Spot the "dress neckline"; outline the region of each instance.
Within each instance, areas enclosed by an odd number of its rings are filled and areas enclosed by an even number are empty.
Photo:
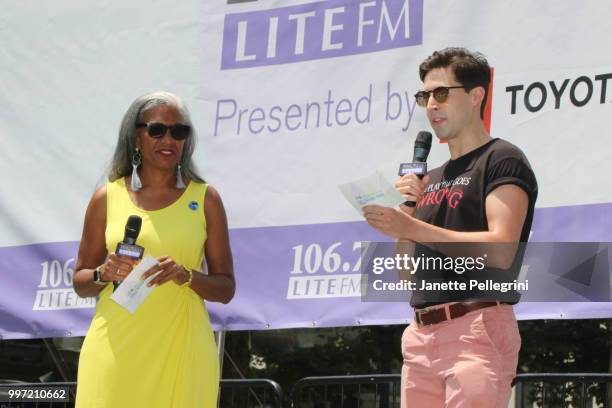
[[[125,177],[120,179],[123,185],[122,187],[131,205],[137,210],[144,213],[157,213],[171,208],[175,206],[180,202],[181,202],[186,195],[187,192],[191,187],[193,183],[190,179],[186,187],[176,200],[166,206],[159,209],[151,210],[147,210],[140,207],[133,201],[131,196],[130,196]]]

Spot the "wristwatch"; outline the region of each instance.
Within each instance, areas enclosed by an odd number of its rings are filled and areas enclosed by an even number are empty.
[[[103,281],[101,271],[99,265],[93,272],[93,282],[98,285],[106,285],[110,282],[106,281]]]

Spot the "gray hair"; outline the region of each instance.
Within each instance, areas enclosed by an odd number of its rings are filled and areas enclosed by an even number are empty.
[[[108,175],[108,179],[112,182],[120,178],[130,175],[132,171],[132,159],[135,149],[136,124],[142,121],[142,117],[145,112],[157,106],[171,106],[177,109],[181,117],[184,124],[190,126],[190,133],[184,143],[182,155],[180,160],[181,168],[183,175],[189,179],[197,182],[204,183],[204,179],[199,175],[192,161],[192,156],[195,149],[195,144],[196,134],[192,124],[189,112],[182,100],[178,96],[168,92],[158,91],[141,96],[134,101],[128,109],[123,118],[121,124],[117,143]]]

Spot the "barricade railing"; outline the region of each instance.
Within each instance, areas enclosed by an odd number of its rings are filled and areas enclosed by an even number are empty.
[[[607,407],[609,401],[612,401],[612,397],[605,388],[599,387],[612,384],[612,373],[536,373],[532,374],[519,374],[513,382],[515,386],[515,408],[531,408],[535,404],[542,407],[578,408]],[[534,384],[531,388],[528,384]]]
[[[293,387],[290,396],[291,408],[309,408],[313,407],[330,408],[364,408],[368,407],[385,408],[392,408],[399,407],[400,389],[400,374],[379,374],[375,375],[322,376],[301,378]]]
[[[283,405],[283,393],[279,384],[274,381],[267,379],[222,379],[220,385],[221,386],[219,408],[281,408]]]
[[[307,377],[298,381],[291,390],[290,401],[292,408],[395,408],[399,407],[400,389],[400,374],[384,374],[382,375],[366,375]],[[512,381],[515,387],[514,404],[516,408],[532,407],[534,403],[539,407],[570,408],[588,408],[602,406],[607,406],[605,400],[612,398],[601,386],[605,384],[612,384],[612,373],[540,373],[538,374],[520,374]]]
[[[15,382],[0,383],[0,408],[23,408],[34,407],[57,408],[74,408],[76,389],[76,382],[33,383]],[[281,387],[274,381],[267,379],[222,379],[220,383],[220,395],[219,408],[281,408],[283,403],[283,393]],[[47,396],[47,389],[67,388],[67,400],[60,402],[25,402],[21,395],[25,391],[32,390],[32,395],[40,397],[43,393]],[[19,390],[20,394],[18,398],[15,390]],[[9,399],[9,391],[12,395]]]
[[[399,408],[400,390],[400,374],[377,374],[375,375],[361,375],[306,377],[299,380],[292,388],[289,400],[291,408]],[[512,383],[515,387],[514,404],[515,408],[526,408],[531,406],[562,408],[590,408],[605,405],[612,397],[604,386],[612,387],[612,373],[535,373],[537,374],[519,374]],[[18,408],[38,407],[53,408],[73,408],[76,391],[76,382],[32,383],[10,382],[0,384],[0,408]],[[220,385],[220,408],[281,408],[283,404],[283,391],[277,382],[267,379],[222,379]],[[69,397],[67,401],[57,402],[24,402],[18,399],[6,402],[10,390],[47,390],[51,389],[66,388]]]

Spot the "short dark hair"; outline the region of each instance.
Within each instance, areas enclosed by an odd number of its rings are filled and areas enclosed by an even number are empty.
[[[476,87],[483,87],[485,91],[484,98],[481,105],[480,114],[481,118],[484,118],[484,113],[489,92],[489,87],[491,79],[491,73],[489,64],[484,55],[480,53],[470,51],[465,48],[457,47],[449,47],[439,51],[436,51],[422,62],[419,67],[420,80],[424,81],[426,75],[433,69],[450,67],[452,70],[457,81],[469,91]]]

